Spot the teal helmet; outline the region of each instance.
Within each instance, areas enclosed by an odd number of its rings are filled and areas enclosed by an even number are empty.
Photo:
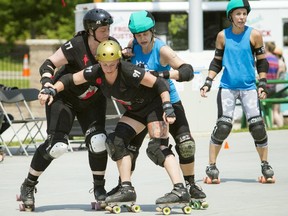
[[[130,15],[129,23],[128,27],[132,34],[136,34],[147,31],[151,29],[155,26],[155,20],[153,16],[150,12],[144,10],[142,11],[135,12]]]
[[[248,15],[251,10],[250,4],[249,4],[248,0],[230,0],[230,1],[227,6],[226,13],[227,18],[229,19],[230,15],[235,9],[241,8],[245,8],[247,9],[247,13]]]

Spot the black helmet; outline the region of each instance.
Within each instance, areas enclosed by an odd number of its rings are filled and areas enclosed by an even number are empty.
[[[85,30],[87,31],[90,29],[94,31],[98,28],[102,26],[105,26],[110,25],[113,23],[113,19],[111,15],[106,11],[102,9],[90,9],[85,15],[83,19],[83,25]]]

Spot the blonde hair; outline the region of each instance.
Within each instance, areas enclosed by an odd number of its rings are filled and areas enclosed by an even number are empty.
[[[274,51],[276,47],[275,42],[271,41],[267,42],[265,42],[265,46],[266,50],[272,53],[274,53]]]

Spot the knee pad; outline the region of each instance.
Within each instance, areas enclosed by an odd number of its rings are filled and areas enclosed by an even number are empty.
[[[167,156],[172,154],[173,155],[174,155],[171,149],[171,146],[168,147],[168,143],[168,139],[152,138],[149,142],[146,151],[148,157],[157,165],[164,167],[164,163]],[[167,147],[161,150],[159,146],[163,145],[167,146]]]
[[[113,132],[108,135],[106,143],[106,148],[109,155],[113,161],[116,161],[121,159],[125,156],[129,155],[130,153],[128,149],[127,149],[123,138],[116,136],[115,132]]]
[[[49,135],[47,141],[46,139],[45,143],[38,147],[39,149],[40,147],[39,151],[45,159],[49,160],[58,158],[68,151],[68,136],[62,133],[58,133],[54,135]]]
[[[129,144],[127,147],[127,148],[130,152],[131,157],[132,161],[132,164],[131,171],[134,171],[135,170],[136,162],[137,158],[139,154],[139,148],[136,147],[136,146]]]
[[[254,140],[256,147],[263,147],[267,146],[267,135],[265,127],[263,120],[261,116],[257,116],[259,117],[254,117],[248,120],[249,128],[249,130]]]
[[[107,139],[106,132],[103,130],[97,130],[95,126],[91,127],[86,131],[85,137],[85,141],[86,145],[90,152],[98,156],[105,155],[106,155],[106,144],[105,146],[106,140]]]
[[[179,156],[179,160],[181,164],[188,164],[194,162],[195,148],[195,143],[193,139],[190,134],[183,134],[179,136],[177,136],[176,140],[176,144],[175,149]]]
[[[211,138],[214,144],[216,144],[221,145],[226,138],[227,138],[230,133],[232,129],[232,118],[224,116],[223,116],[218,119],[215,127],[212,133],[212,134]]]

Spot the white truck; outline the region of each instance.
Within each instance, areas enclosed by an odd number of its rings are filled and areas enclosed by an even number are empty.
[[[206,99],[201,98],[199,94],[199,89],[202,85],[207,74],[207,70],[214,53],[215,40],[218,32],[230,24],[226,17],[226,8],[228,1],[220,2],[206,2],[199,0],[189,0],[200,3],[200,12],[190,9],[190,2],[177,1],[173,2],[112,2],[77,4],[75,12],[75,31],[83,30],[82,19],[86,12],[93,8],[99,8],[107,10],[113,16],[114,22],[111,26],[111,36],[115,37],[120,43],[122,47],[126,47],[129,40],[133,37],[128,28],[129,17],[132,12],[140,10],[148,10],[154,15],[156,22],[156,34],[174,49],[177,50],[179,56],[194,66],[195,72],[195,77],[192,82],[186,83],[176,83],[179,92],[183,103],[186,108],[187,117],[191,124],[191,130],[195,132],[206,132],[212,130],[217,117],[215,100],[220,76],[214,83],[209,97]],[[276,45],[283,49],[284,56],[288,64],[288,0],[277,1],[275,0],[267,1],[250,1],[251,11],[248,17],[247,24],[262,32],[264,41],[274,41]],[[184,19],[184,23],[177,26],[182,32],[182,39],[179,35],[173,36],[168,26],[175,17],[180,17],[180,21]],[[198,37],[196,43],[203,44],[203,49],[193,52],[190,47],[189,38]],[[203,24],[193,26],[190,22],[189,16],[193,15],[198,16],[203,16]],[[197,34],[188,37],[189,29],[193,28]],[[200,109],[205,117],[198,114]],[[199,19],[199,17],[192,17],[192,19]],[[192,44],[193,47],[199,44]],[[211,107],[215,108],[214,111]],[[203,37],[198,36],[203,35]]]

